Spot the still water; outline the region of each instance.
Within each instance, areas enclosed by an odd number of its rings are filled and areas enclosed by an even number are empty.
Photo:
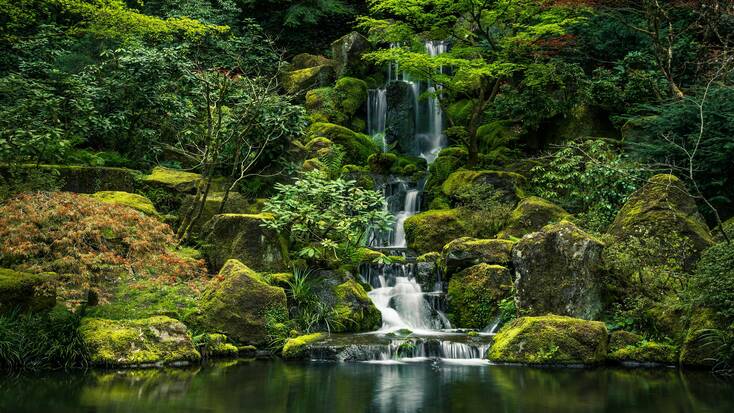
[[[72,372],[0,378],[0,412],[16,413],[117,412],[154,413],[185,412],[480,412],[667,412],[734,412],[734,383],[719,380],[704,372],[683,372],[673,369],[539,369],[512,366],[462,365],[426,361],[392,365],[357,363],[291,363],[255,360],[213,364],[186,369]]]

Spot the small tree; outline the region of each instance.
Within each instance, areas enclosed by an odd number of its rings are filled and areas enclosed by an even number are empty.
[[[292,185],[276,184],[277,195],[268,200],[263,210],[272,214],[274,219],[263,220],[263,226],[277,231],[288,236],[292,244],[302,248],[316,245],[333,252],[335,258],[339,258],[339,252],[351,253],[355,247],[365,243],[368,235],[372,230],[387,230],[392,221],[390,214],[386,211],[384,198],[379,192],[360,188],[355,181],[340,179],[331,180],[319,171],[312,171],[306,173]]]

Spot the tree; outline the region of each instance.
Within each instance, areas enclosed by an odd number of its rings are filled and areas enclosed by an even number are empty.
[[[577,8],[559,5],[557,1],[501,0],[416,0],[407,8],[402,0],[374,0],[369,3],[373,17],[361,17],[361,27],[369,29],[373,41],[402,45],[369,53],[366,58],[377,63],[394,62],[403,70],[410,72],[441,85],[435,94],[444,109],[450,101],[466,96],[473,101],[471,113],[465,126],[465,133],[470,165],[477,163],[479,150],[477,131],[484,121],[484,114],[498,96],[502,85],[524,75],[531,64],[533,69],[531,76],[541,76],[552,69],[553,64],[544,57],[549,50],[555,50],[563,46],[567,27],[581,20]],[[433,57],[426,55],[420,40],[426,37],[449,41],[452,46],[449,52]],[[454,121],[449,115],[449,123],[454,127]]]
[[[292,185],[276,184],[277,194],[267,201],[264,210],[272,215],[273,219],[264,220],[262,225],[287,236],[294,245],[308,248],[319,247],[333,252],[335,258],[339,258],[339,251],[349,253],[357,246],[366,242],[367,235],[373,230],[380,231],[388,230],[392,218],[385,208],[385,200],[380,192],[364,189],[356,185],[356,182],[340,178],[332,180],[319,171],[311,171],[306,173]]]

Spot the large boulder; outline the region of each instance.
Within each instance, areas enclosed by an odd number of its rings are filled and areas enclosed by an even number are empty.
[[[398,152],[412,156],[416,156],[420,155],[420,149],[415,138],[416,129],[415,108],[417,99],[411,86],[407,82],[395,81],[387,85],[386,93],[387,107],[385,129],[385,143],[390,144],[397,143]]]
[[[683,182],[673,175],[661,174],[651,178],[646,185],[634,192],[630,198],[617,215],[609,230],[618,243],[625,244],[631,237],[644,238],[667,239],[671,236],[681,237],[689,242],[692,251],[685,263],[686,268],[690,268],[698,259],[701,252],[713,244],[713,240],[708,228],[698,212],[696,204],[687,191]],[[669,251],[665,250],[657,251],[655,255],[662,260],[679,255],[680,246],[675,246]]]
[[[293,57],[289,69],[294,70],[306,69],[309,68],[326,65],[333,65],[333,61],[323,56],[319,55],[315,55],[307,53],[301,53]]]
[[[504,326],[494,337],[494,341],[488,352],[489,361],[498,362],[549,365],[559,365],[596,364],[601,363],[606,359],[608,334],[605,323],[553,315],[538,317],[521,317]]]
[[[288,94],[300,94],[304,93],[308,90],[318,87],[326,86],[332,83],[336,77],[334,66],[330,63],[320,65],[301,69],[293,68],[294,70],[285,71],[281,73],[281,80],[283,87]]]
[[[509,296],[512,286],[512,279],[510,270],[504,266],[486,264],[482,263],[466,269],[451,277],[448,287],[448,301],[452,323],[463,328],[481,329],[492,323],[499,313],[498,305],[501,300]]]
[[[514,205],[523,195],[522,191],[520,187],[525,182],[525,178],[521,175],[513,172],[480,170],[482,171],[464,170],[461,170],[451,173],[442,185],[442,191],[444,195],[454,200],[470,191],[474,188],[480,185],[491,186],[500,194],[500,199],[504,202],[509,203]]]
[[[415,215],[409,218],[405,221],[404,225],[408,247],[414,250],[420,254],[436,251],[442,251],[445,244],[454,239],[469,235],[464,221],[460,216],[458,209],[448,209],[446,210],[430,210]]]
[[[49,310],[56,304],[56,295],[55,290],[50,282],[50,275],[46,274],[31,274],[19,272],[8,269],[0,268],[0,314],[15,310],[37,312],[44,312]]]
[[[203,226],[202,231],[204,235],[204,251],[213,270],[217,272],[230,258],[241,260],[257,271],[263,271],[278,272],[286,267],[284,245],[278,235],[271,230],[262,227],[263,220],[273,218],[267,214],[230,214],[217,214]]]
[[[382,324],[382,319],[381,314],[368,296],[364,288],[355,279],[350,279],[332,289],[336,300],[333,310],[335,324],[333,328],[334,332],[363,332],[377,330]]]
[[[260,345],[266,342],[266,317],[268,313],[287,314],[287,302],[285,293],[282,288],[269,285],[260,275],[239,261],[234,259],[228,260],[217,276],[210,281],[203,293],[200,300],[199,313],[196,321],[204,330],[226,334],[230,338],[242,344]]]
[[[200,357],[193,344],[185,325],[177,320],[163,316],[157,316],[144,319],[134,320],[111,320],[95,318],[86,318],[82,320],[79,331],[83,341],[90,352],[90,361],[96,365],[129,367],[138,366],[184,363],[198,361]]]
[[[367,75],[369,71],[369,66],[362,59],[362,55],[370,50],[371,46],[367,38],[359,33],[355,32],[351,32],[334,41],[331,45],[332,55],[334,59],[337,77],[348,76],[356,76],[363,77]]]
[[[445,245],[443,249],[442,256],[444,274],[450,275],[469,267],[482,263],[507,266],[511,263],[512,255],[513,241],[497,239],[479,239],[468,237],[463,237],[454,240]]]
[[[605,244],[566,221],[544,227],[541,231],[527,235],[516,244],[513,250],[513,264],[516,271],[515,285],[516,291],[516,301],[519,311],[529,315],[557,314],[587,319],[595,319],[602,309],[601,298],[601,255]]]
[[[324,87],[307,91],[305,105],[313,122],[326,122],[336,124],[359,131],[363,130],[365,126],[363,118],[364,113],[363,109],[367,98],[367,84],[362,80],[350,77],[343,77],[337,81],[335,87]]]
[[[92,197],[104,203],[126,206],[137,210],[148,215],[157,216],[158,213],[153,203],[149,199],[144,196],[137,194],[120,191],[100,191],[92,195]]]
[[[379,147],[369,136],[355,132],[345,127],[329,123],[318,122],[311,125],[307,131],[311,141],[318,138],[326,138],[334,144],[340,145],[344,149],[345,153],[344,164],[365,165],[370,155],[382,151]]]
[[[564,209],[544,199],[535,196],[531,196],[521,200],[512,213],[506,227],[498,234],[498,238],[508,238],[512,237],[519,238],[529,233],[538,231],[548,224],[560,221],[570,216]]]

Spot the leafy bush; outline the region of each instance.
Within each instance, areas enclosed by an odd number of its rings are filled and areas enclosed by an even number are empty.
[[[0,371],[31,369],[29,370],[85,367],[88,363],[88,355],[87,350],[77,330],[80,322],[80,316],[70,313],[63,309],[58,308],[48,314],[12,313],[0,315]]]
[[[637,166],[615,151],[604,140],[590,140],[582,143],[572,142],[549,156],[544,164],[533,168],[531,184],[535,193],[539,196],[558,204],[568,211],[578,214],[580,223],[584,228],[602,233],[614,219],[617,212],[642,181],[644,174]]]
[[[166,282],[198,278],[205,273],[203,262],[180,257],[173,252],[174,243],[173,234],[169,226],[128,207],[102,203],[90,197],[73,193],[58,192],[25,194],[11,200],[0,206],[0,264],[31,273],[52,272],[71,275],[71,283],[85,290],[91,289],[96,291],[103,281],[115,280],[121,275],[131,274],[141,278],[149,278]]]
[[[477,184],[470,187],[464,192],[456,196],[457,200],[460,216],[470,222],[477,222],[482,224],[477,233],[470,234],[473,236],[485,237],[489,234],[496,234],[505,227],[514,208],[512,204],[503,200],[504,193],[496,190],[492,185],[484,184]]]
[[[691,279],[690,288],[696,302],[702,306],[712,308],[720,318],[728,323],[734,322],[734,244],[723,242],[711,247],[704,252]]]

